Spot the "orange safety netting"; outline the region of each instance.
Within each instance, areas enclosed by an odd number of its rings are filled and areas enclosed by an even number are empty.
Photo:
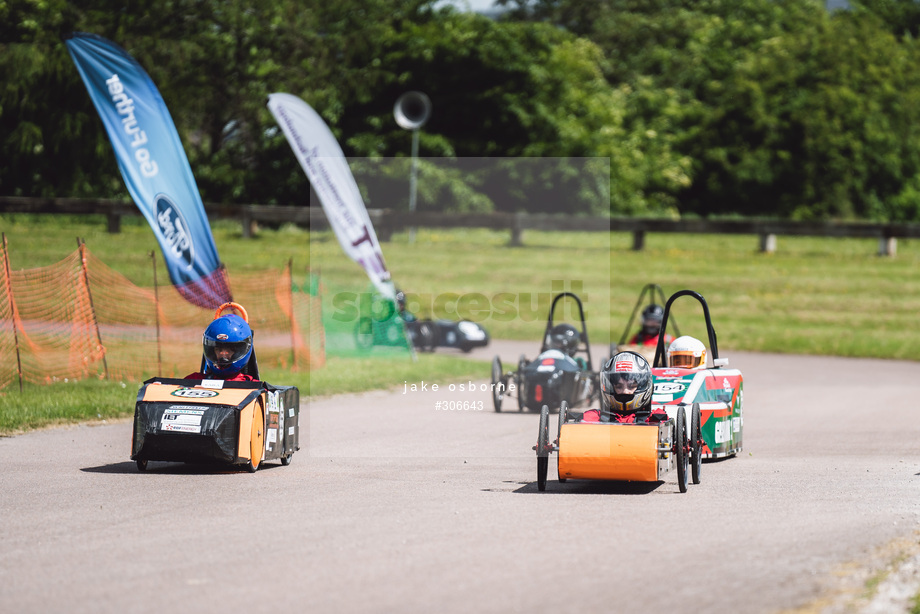
[[[182,377],[201,368],[202,332],[214,316],[214,310],[197,307],[185,301],[172,285],[149,288],[139,287],[92,255],[84,245],[54,266],[10,272],[5,241],[0,252],[0,389],[19,381],[39,384],[91,377],[139,381],[153,376]],[[244,306],[249,314],[259,366],[304,370],[323,366],[325,357],[319,296],[301,290],[293,283],[290,263],[282,270],[229,276],[234,301]]]

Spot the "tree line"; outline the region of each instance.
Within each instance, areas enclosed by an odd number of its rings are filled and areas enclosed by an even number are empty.
[[[264,103],[272,91],[298,94],[324,117],[350,159],[369,206],[408,209],[408,160],[412,136],[393,121],[393,103],[406,90],[424,91],[432,101],[432,116],[420,133],[418,210],[563,212],[622,215],[723,216],[920,221],[920,4],[910,0],[851,0],[849,9],[828,11],[819,0],[495,0],[502,12],[493,19],[435,0],[280,0],[254,8],[241,1],[185,0],[0,0],[0,193],[5,195],[127,198],[104,128],[62,41],[72,31],[87,31],[113,40],[134,56],[156,83],[179,131],[204,202],[304,205],[310,200],[308,182]]]

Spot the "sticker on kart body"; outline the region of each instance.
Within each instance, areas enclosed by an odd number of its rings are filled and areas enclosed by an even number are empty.
[[[653,394],[659,395],[662,394],[675,394],[684,391],[687,387],[681,382],[656,382],[654,385],[654,389]]]
[[[179,411],[170,411],[164,412],[161,421],[161,430],[166,431],[197,433],[201,433],[201,428],[200,423],[204,413],[193,413],[186,410]]]
[[[732,437],[732,429],[733,425],[731,420],[717,422],[714,426],[714,439],[716,443],[723,443],[731,441]]]
[[[170,393],[171,395],[184,398],[211,398],[219,395],[219,392],[213,390],[209,390],[197,388],[180,388]]]

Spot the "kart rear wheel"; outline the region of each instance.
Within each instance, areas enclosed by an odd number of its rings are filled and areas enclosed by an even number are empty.
[[[674,444],[675,460],[677,464],[677,472],[679,491],[684,494],[687,491],[688,481],[688,461],[687,430],[685,410],[683,406],[679,406],[676,419],[674,426]]]
[[[282,457],[281,457],[280,461],[283,466],[287,466],[291,464],[293,455],[293,452],[292,452]]]
[[[557,437],[555,443],[557,450],[561,440],[561,426],[566,422],[567,418],[568,404],[564,401],[562,401],[560,407],[558,417],[558,424]],[[560,483],[565,483],[566,479],[561,476],[558,471],[558,464],[557,466],[557,478]]]
[[[356,346],[360,349],[370,349],[374,344],[374,324],[370,317],[360,318],[356,326],[355,333]]]
[[[702,447],[703,441],[701,433],[701,411],[698,403],[692,405],[691,414],[690,441],[691,455],[691,475],[693,484],[700,484],[700,478],[702,462]]]
[[[438,344],[438,334],[433,322],[426,320],[418,323],[417,334],[417,344],[421,352],[433,352]]]
[[[492,363],[491,372],[492,394],[493,403],[495,412],[501,412],[501,407],[504,396],[504,383],[501,360],[498,356],[494,356]]]
[[[148,461],[146,460],[137,460],[136,463],[137,468],[139,472],[146,472],[147,470]]]
[[[527,392],[524,388],[523,371],[527,364],[527,361],[524,355],[520,355],[518,365],[518,369],[515,375],[515,383],[517,390],[518,408],[520,412],[524,411],[526,404],[526,396]]]
[[[537,483],[539,492],[545,491],[548,468],[549,442],[549,407],[544,405],[541,411],[537,444],[536,448],[537,456]]]
[[[257,471],[261,464],[264,448],[264,410],[261,405],[257,405],[253,413],[253,418],[251,427],[250,448],[250,458],[246,466],[248,472],[253,473]]]

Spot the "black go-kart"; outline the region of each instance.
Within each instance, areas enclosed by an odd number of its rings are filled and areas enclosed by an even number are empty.
[[[608,358],[622,351],[631,351],[642,355],[650,365],[654,362],[657,337],[647,339],[644,343],[634,343],[633,326],[635,321],[641,323],[646,312],[657,305],[663,315],[663,307],[667,300],[660,285],[653,283],[648,283],[641,290],[637,301],[619,341],[615,344],[611,343],[609,349],[610,353]],[[676,338],[681,335],[676,320],[672,315],[673,334]]]
[[[407,344],[406,339],[416,349],[423,352],[432,352],[438,347],[456,348],[464,352],[470,352],[473,348],[486,346],[489,342],[489,335],[479,324],[468,320],[453,321],[445,319],[419,319],[406,309],[404,300],[397,299],[395,310],[392,302],[378,296],[374,308],[377,317],[360,317],[355,329],[355,339],[357,347],[367,350],[375,346],[402,346]]]
[[[479,324],[468,320],[453,321],[444,319],[433,320],[422,320],[435,328],[438,339],[437,346],[455,348],[467,353],[477,347],[483,347],[489,344],[489,335]]]
[[[593,368],[582,303],[577,295],[566,291],[557,295],[552,302],[539,355],[530,362],[524,355],[520,356],[517,370],[504,372],[499,356],[494,356],[492,363],[492,391],[494,410],[500,413],[505,397],[516,397],[518,409],[538,412],[546,405],[552,410],[558,410],[564,400],[569,407],[577,407],[599,398],[599,374]],[[573,300],[578,308],[581,325],[580,333],[572,324],[557,324],[554,320],[555,310],[560,301],[567,298]]]

